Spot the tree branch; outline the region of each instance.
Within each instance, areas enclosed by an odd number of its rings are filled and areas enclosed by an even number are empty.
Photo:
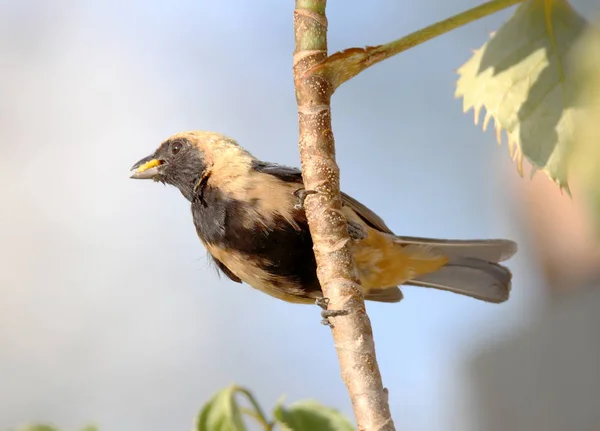
[[[488,15],[522,2],[524,0],[493,0],[436,23],[389,43],[372,47],[368,46],[364,48],[350,48],[333,54],[325,60],[307,70],[306,74],[322,74],[333,87],[333,90],[368,68],[401,52],[425,42],[433,38]]]
[[[395,429],[390,413],[386,391],[383,386],[376,358],[373,336],[370,321],[366,313],[363,295],[359,283],[351,249],[346,219],[342,213],[339,183],[339,169],[335,160],[334,136],[331,127],[330,100],[335,88],[325,76],[306,71],[327,59],[327,21],[325,13],[326,0],[296,0],[294,23],[296,46],[293,65],[299,121],[299,144],[305,189],[319,192],[307,197],[305,203],[307,217],[314,244],[314,250],[318,268],[317,273],[325,297],[329,298],[329,308],[350,312],[345,316],[333,318],[334,325],[332,332],[343,379],[349,391],[359,431],[381,430],[390,431]]]

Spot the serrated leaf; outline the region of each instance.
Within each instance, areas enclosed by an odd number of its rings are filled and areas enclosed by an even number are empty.
[[[235,396],[238,389],[236,386],[231,386],[216,393],[203,407],[199,415],[196,426],[196,431],[247,431],[242,418],[240,408],[236,400]]]
[[[521,174],[523,157],[530,161],[536,169],[542,170],[562,188],[568,189],[568,165],[574,134],[573,117],[577,109],[573,92],[573,83],[568,66],[569,56],[574,45],[586,27],[586,22],[570,5],[566,0],[528,0],[519,6],[512,17],[458,70],[460,77],[457,84],[456,97],[463,96],[463,107],[465,112],[473,108],[475,113],[475,124],[479,122],[479,112],[486,110],[483,121],[484,131],[490,119],[494,119],[497,138],[500,143],[501,131],[507,132],[510,155],[516,160]]]
[[[600,27],[591,25],[575,48],[573,59],[573,65],[577,99],[582,109],[576,119],[576,143],[572,168],[583,191],[595,223],[596,231],[600,236]]]
[[[274,410],[274,415],[281,427],[283,431],[354,431],[354,428],[343,414],[337,410],[325,406],[313,400],[307,400],[294,403],[286,409],[282,404],[278,404]]]

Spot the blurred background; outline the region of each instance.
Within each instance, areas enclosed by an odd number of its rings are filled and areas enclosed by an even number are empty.
[[[311,397],[353,416],[328,328],[321,327],[318,308],[284,303],[216,275],[194,230],[188,204],[175,189],[129,179],[129,167],[174,132],[204,128],[231,135],[259,158],[298,166],[296,109],[291,71],[293,47],[292,0],[151,2],[105,0],[3,1],[0,9],[0,431],[38,420],[73,430],[91,422],[108,431],[190,429],[201,405],[217,390],[234,382],[251,388],[267,409],[284,393],[289,402]],[[456,69],[514,12],[509,9],[446,35],[374,67],[340,88],[333,99],[333,118],[343,189],[377,211],[398,234],[450,238],[509,238],[518,241],[521,251],[508,263],[514,274],[512,299],[500,307],[439,291],[407,287],[400,305],[368,304],[381,369],[397,427],[404,430],[600,430],[600,257],[576,192],[572,201],[542,174],[520,179],[504,145],[497,147],[493,132],[483,133],[454,97]],[[423,0],[419,2],[380,0],[369,3],[331,1],[328,8],[330,51],[385,42],[480,3],[476,0]],[[577,0],[573,5],[585,16],[597,10],[595,0]]]

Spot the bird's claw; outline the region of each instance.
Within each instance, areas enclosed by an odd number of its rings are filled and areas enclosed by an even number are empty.
[[[329,318],[334,317],[345,316],[349,314],[347,310],[322,310],[321,313],[321,317],[323,318],[321,321],[322,324],[328,326],[333,327],[332,323],[330,322]]]
[[[349,314],[347,310],[328,310],[327,308],[330,302],[329,298],[317,298],[315,302],[321,309],[322,307],[321,316],[322,317],[321,324],[334,328],[329,319],[331,317],[345,316]]]
[[[315,194],[318,192],[314,190],[307,190],[303,188],[301,188],[292,193],[298,198],[298,202],[295,206],[296,209],[304,209],[304,203],[308,195]]]

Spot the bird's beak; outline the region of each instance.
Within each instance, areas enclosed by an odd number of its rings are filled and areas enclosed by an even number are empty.
[[[137,179],[151,179],[158,175],[158,169],[164,162],[156,158],[152,155],[142,159],[133,165],[130,170],[135,170],[135,171],[130,178]]]

